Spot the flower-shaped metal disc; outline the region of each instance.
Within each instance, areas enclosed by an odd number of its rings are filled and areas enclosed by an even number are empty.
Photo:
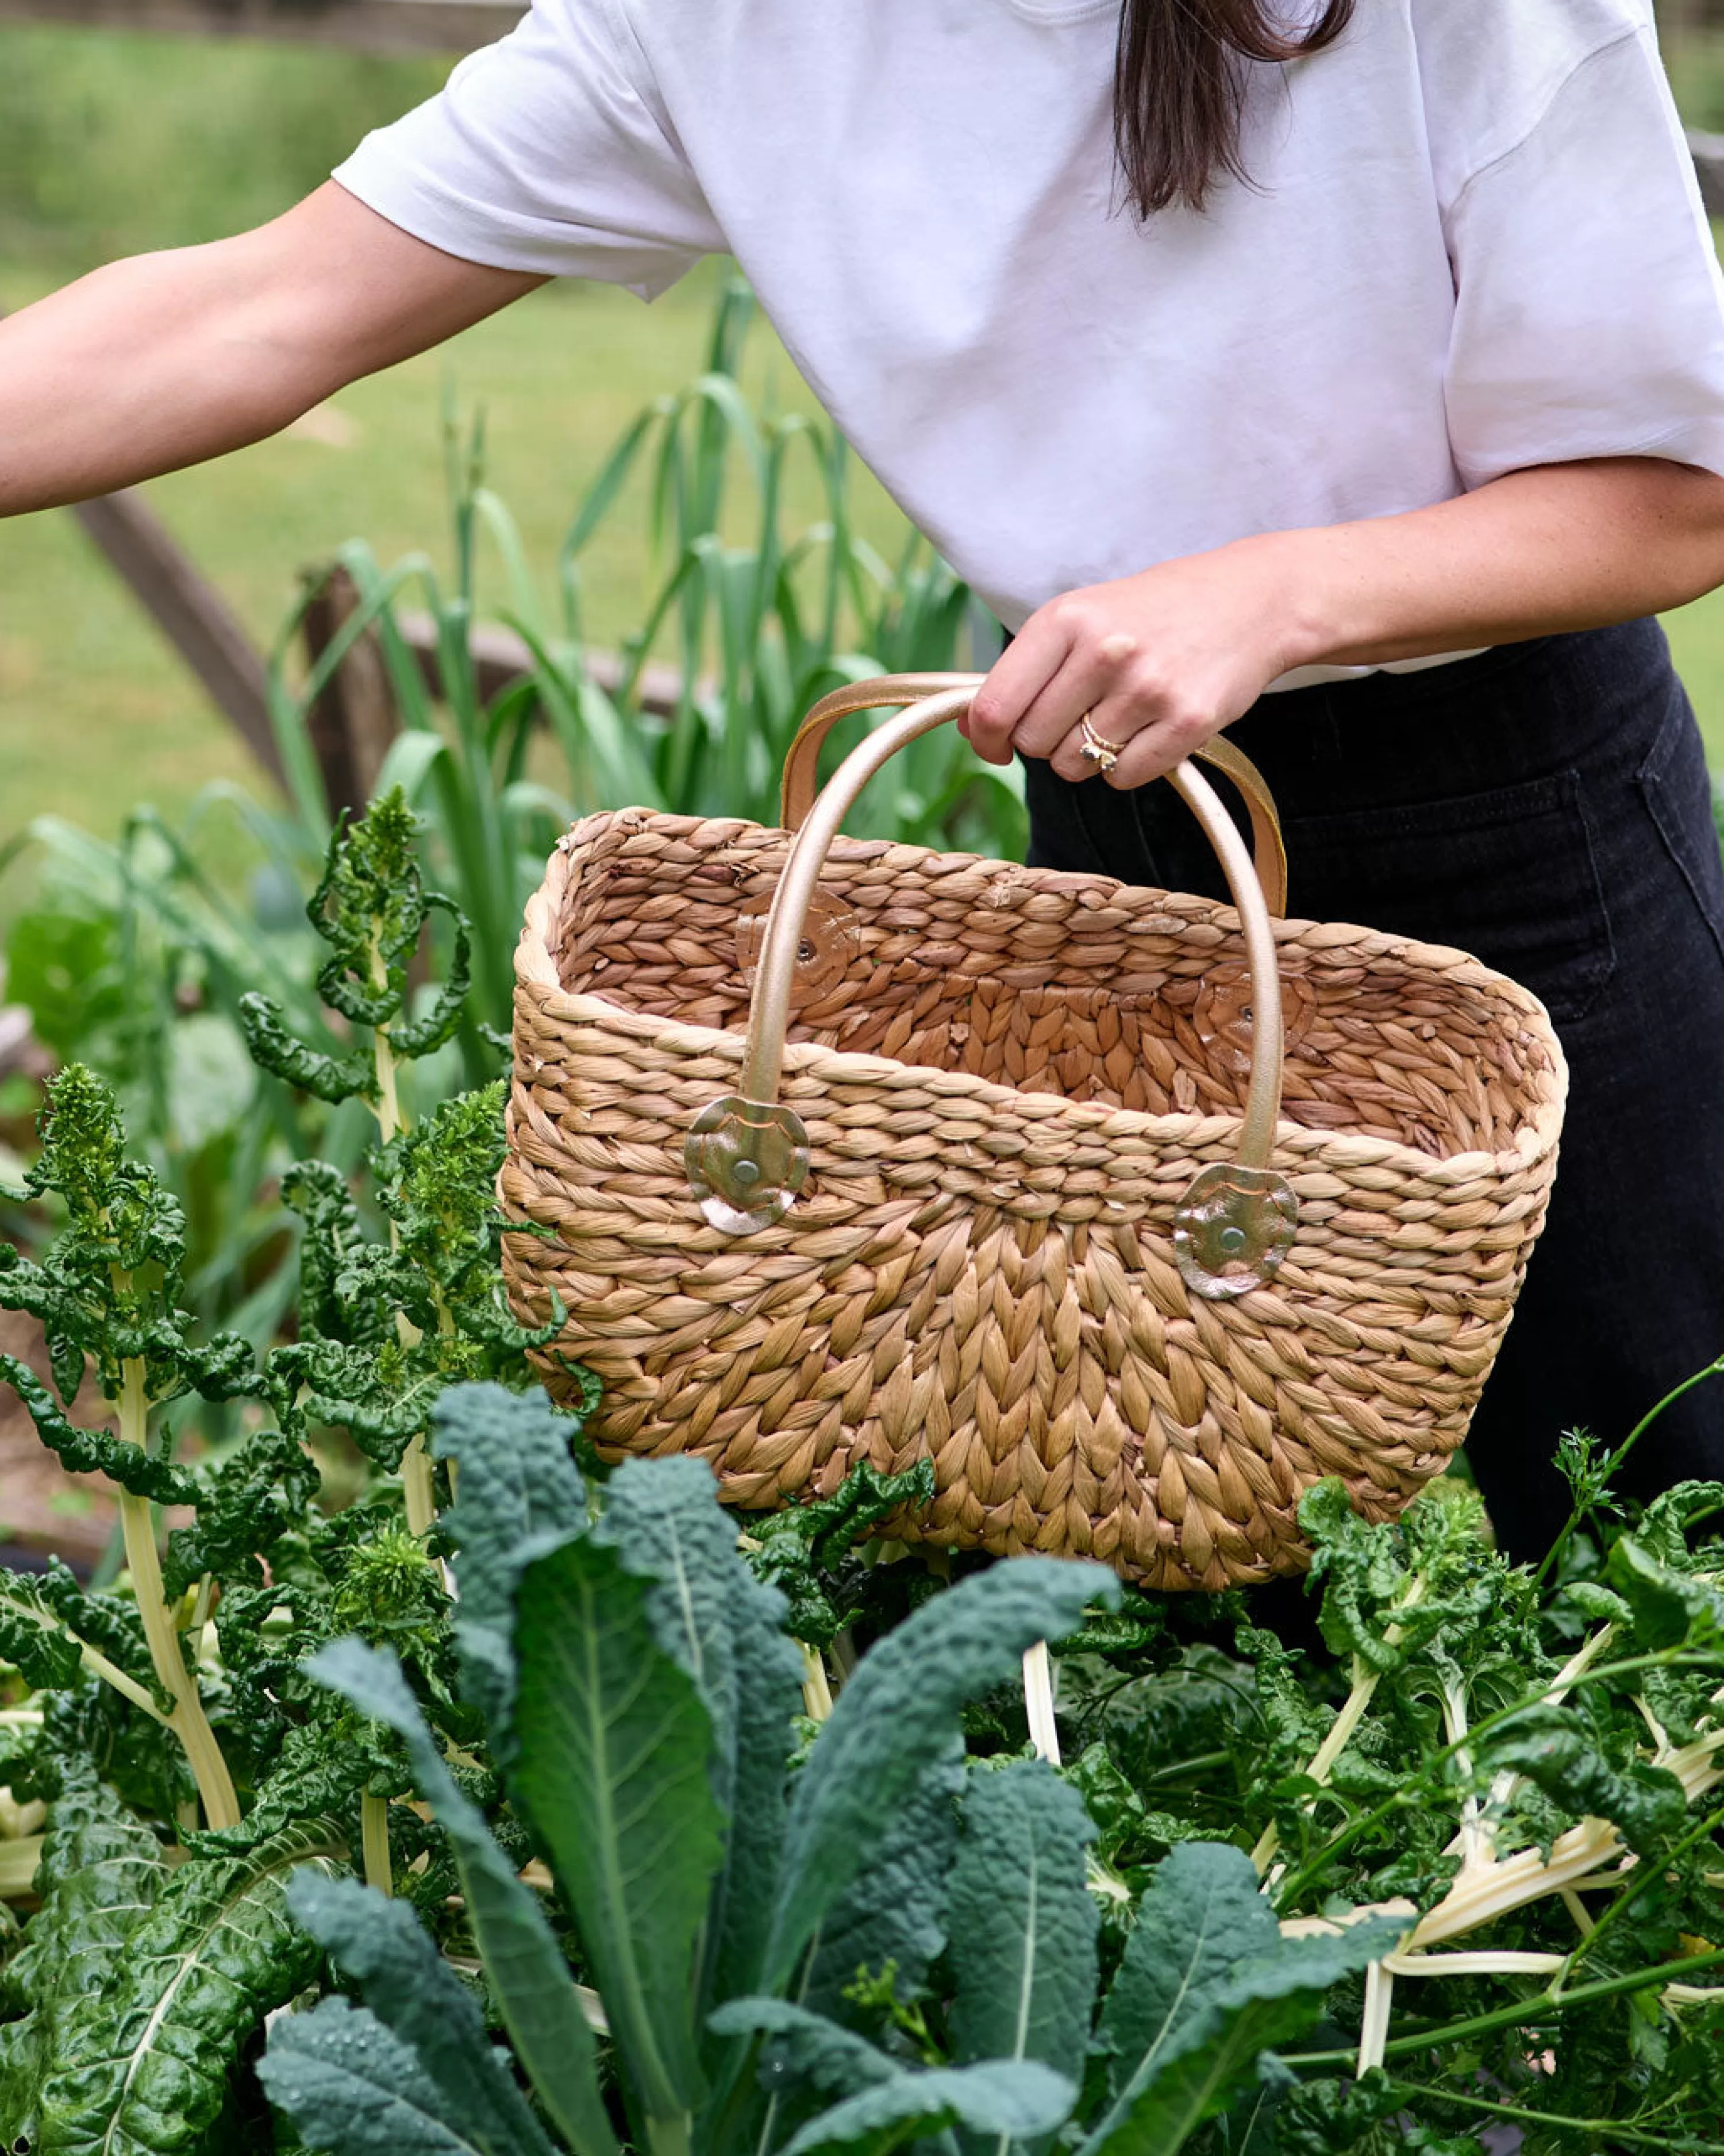
[[[809,1160],[806,1128],[790,1109],[728,1096],[703,1111],[691,1127],[685,1143],[685,1159],[692,1191],[709,1223],[731,1235],[758,1233],[784,1218],[808,1173]]]
[[[1298,1213],[1297,1199],[1284,1178],[1272,1171],[1222,1163],[1202,1170],[1191,1183],[1176,1211],[1173,1240],[1177,1263],[1189,1289],[1208,1301],[1229,1300],[1265,1285],[1279,1269],[1295,1237]]]
[[[1231,961],[1217,964],[1203,977],[1191,1019],[1205,1048],[1220,1043],[1232,1067],[1243,1073],[1250,1070],[1254,1050],[1254,987],[1249,966]],[[1304,976],[1283,970],[1280,976],[1284,1051],[1290,1055],[1299,1049],[1310,1032],[1316,1013],[1316,1001],[1310,983]]]
[[[849,976],[864,947],[860,920],[853,909],[830,893],[817,889],[812,896],[798,944],[797,963],[791,991],[791,1009],[797,1011],[825,998]],[[743,902],[736,923],[736,954],[745,984],[751,986],[764,943],[772,897],[770,893]]]

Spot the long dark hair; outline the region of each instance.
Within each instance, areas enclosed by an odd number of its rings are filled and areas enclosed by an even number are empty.
[[[1294,33],[1281,27],[1274,0],[1123,0],[1116,74],[1115,133],[1120,165],[1129,203],[1141,218],[1180,203],[1201,210],[1219,176],[1242,177],[1241,125],[1248,69],[1251,64],[1286,62],[1320,50],[1340,38],[1352,18],[1357,0],[1330,0],[1315,26]]]

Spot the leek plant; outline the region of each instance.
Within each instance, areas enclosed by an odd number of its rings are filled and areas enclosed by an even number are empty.
[[[425,817],[428,866],[474,927],[475,1012],[494,1027],[507,1026],[520,913],[560,832],[582,814],[623,807],[776,823],[782,762],[803,716],[833,686],[877,673],[950,669],[974,657],[978,618],[966,587],[907,526],[897,560],[885,562],[857,531],[850,509],[851,453],[829,423],[750,408],[739,381],[754,300],[738,280],[721,295],[701,373],[684,390],[654,401],[624,432],[578,508],[542,591],[506,506],[483,485],[483,423],[463,439],[451,415],[445,421],[454,517],[454,574],[447,584],[423,554],[385,568],[363,542],[338,552],[361,601],[305,682],[290,691],[284,669],[297,616],[275,657],[276,724],[300,830],[321,850],[327,819],[306,723],[312,706],[360,636],[376,635],[403,729],[383,767],[379,792],[398,784]],[[862,813],[871,834],[998,855],[1021,850],[1024,828],[1018,777],[981,765],[949,729],[899,757]],[[581,571],[627,487],[646,487],[657,579],[624,645],[621,685],[608,690],[590,670]],[[485,540],[505,570],[499,613],[531,653],[531,672],[485,705],[472,664],[469,631],[480,610],[479,568]],[[668,721],[643,709],[646,667],[660,656],[676,663],[681,694]],[[427,611],[436,633],[435,690],[400,630],[408,601]],[[799,463],[817,480],[821,513],[804,528],[791,528],[791,480]]]

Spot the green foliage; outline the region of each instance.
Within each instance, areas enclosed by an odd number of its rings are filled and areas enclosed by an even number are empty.
[[[443,894],[425,890],[418,870],[416,820],[398,787],[379,796],[357,825],[340,817],[329,840],[324,873],[305,909],[312,928],[331,953],[317,972],[316,988],[324,1003],[350,1023],[372,1029],[372,1048],[333,1055],[294,1034],[279,1004],[257,990],[241,995],[237,1011],[249,1047],[259,1068],[330,1104],[357,1096],[377,1106],[387,1141],[401,1128],[395,1095],[395,1065],[431,1055],[451,1040],[461,1023],[471,982],[469,932],[460,909]],[[446,979],[424,1009],[409,1016],[409,971],[428,922],[439,913],[450,920],[453,937]]]
[[[964,2061],[997,2057],[1027,2058],[1067,2072],[1085,2050],[1098,1976],[1098,1911],[1087,1887],[1085,1851],[1095,1831],[1080,1800],[1052,1769],[1039,1762],[1013,1762],[999,1771],[973,1775],[963,1805],[964,1833],[952,1875],[947,1909],[954,1990],[950,2023],[955,2056]]]
[[[88,1592],[59,1566],[30,1578],[0,1575],[0,1654],[33,1696],[18,1716],[0,1715],[0,1780],[53,1806],[41,1909],[26,1925],[0,2013],[0,2141],[28,2129],[33,2148],[214,2156],[268,2134],[256,2087],[240,2067],[263,2014],[318,1980],[320,1954],[285,1913],[285,1874],[317,1852],[326,1870],[358,1854],[425,1906],[444,1912],[460,1868],[458,1837],[391,1804],[407,1774],[398,1738],[316,1684],[307,1666],[337,1635],[381,1644],[445,1743],[463,1744],[482,1726],[454,1695],[457,1655],[429,1464],[420,1450],[426,1516],[415,1532],[383,1478],[332,1506],[312,1440],[391,1469],[422,1431],[448,1375],[492,1371],[525,1383],[524,1342],[504,1302],[490,1194],[501,1148],[499,1090],[449,1102],[372,1153],[372,1187],[309,1163],[294,1182],[306,1289],[295,1337],[255,1353],[237,1334],[210,1336],[184,1304],[187,1216],[156,1170],[132,1158],[112,1089],[74,1064],[52,1081],[28,1194],[56,1234],[31,1258],[0,1244],[0,1300],[41,1320],[59,1394],[72,1399],[91,1368],[120,1432],[77,1429],[54,1392],[18,1361],[0,1363],[49,1443],[71,1465],[103,1471],[121,1491],[130,1593]],[[387,992],[421,909],[412,894],[398,907],[383,885],[411,865],[401,814],[342,831],[331,854],[326,920],[339,952],[377,947]],[[518,1451],[541,1506],[581,1489],[568,1455],[579,1420],[552,1415],[541,1394]],[[208,1403],[239,1416],[239,1432],[187,1465],[164,1409],[203,1414]],[[461,1770],[480,1840],[496,1791],[482,1763]],[[151,1500],[188,1508],[162,1553]],[[475,1568],[474,1617],[485,1614],[480,1564]]]
[[[523,1577],[516,1638],[521,1671],[515,1710],[516,1789],[582,1938],[622,2056],[647,2120],[667,2122],[693,2113],[702,2093],[695,2007],[698,1940],[721,1859],[722,1821],[707,1771],[712,1727],[695,1680],[654,1643],[645,1582],[625,1570],[620,1554],[587,1538],[573,1540],[529,1567]]]
[[[509,1794],[550,1863],[571,1935],[562,1944],[438,1753],[417,1702],[387,1659],[351,1644],[325,1653],[316,1674],[405,1740],[417,1784],[452,1840],[488,1994],[546,2113],[573,2151],[776,2152],[891,2148],[953,2133],[963,2150],[1040,2150],[1056,2133],[1095,2156],[1182,2150],[1243,2104],[1266,2122],[1291,2072],[1271,2056],[1305,2035],[1361,1972],[1403,1938],[1410,1920],[1391,1913],[1285,1938],[1250,1861],[1224,1842],[1183,1844],[1151,1872],[1121,1953],[1103,1958],[1086,1851],[1095,1831],[1074,1789],[1043,1763],[1006,1758],[956,1770],[965,1707],[1011,1675],[1029,1645],[1081,1628],[1087,1608],[1117,1599],[1094,1568],[1026,1558],[977,1572],[922,1605],[865,1651],[798,1765],[790,1758],[798,1662],[780,1631],[788,1605],[742,1563],[706,1470],[684,1460],[629,1463],[599,1490],[582,1492],[570,1468],[542,1512],[515,1452],[548,1458],[543,1404],[479,1389],[450,1394],[439,1414],[439,1450],[462,1460],[461,1517],[472,1543],[477,1676]],[[333,2005],[278,2027],[264,2071],[273,2097],[311,2145],[341,2156],[379,2147],[386,2126],[408,2147],[516,2146],[499,2118],[479,2137],[464,2007],[431,2011],[440,1985],[402,1909],[351,1892],[316,1893],[306,1917],[362,1992],[362,2012]],[[909,1892],[936,1910],[910,1965],[857,1964],[839,1988],[825,1932],[860,1943],[859,1912],[893,1911]],[[1344,1605],[1358,1620],[1369,1584],[1388,1593],[1392,1563],[1338,1532],[1328,1563],[1352,1579]],[[731,1881],[771,1917],[734,1957],[711,1951]],[[615,2076],[606,2080],[577,2003],[568,1957],[602,2005]],[[936,1864],[914,1875],[900,1828],[926,1828]],[[1115,1655],[1126,1639],[1102,1610],[1095,1630]],[[466,1553],[456,1552],[457,1587],[467,1604]]]
[[[211,2146],[229,2117],[233,2079],[241,2051],[271,2009],[285,2002],[316,1974],[316,1954],[285,1913],[287,1879],[310,1861],[325,1867],[344,1853],[338,1833],[309,1822],[233,1855],[169,1871],[149,1830],[126,1818],[99,1784],[78,1793],[63,1794],[43,1866],[44,1911],[30,1927],[30,1945],[9,1973],[9,2000],[25,2012],[0,2034],[0,2112],[16,2139],[38,2156],[187,2156]]]
[[[360,136],[432,93],[447,69],[434,60],[384,59],[318,46],[172,38],[99,28],[18,24],[8,35],[8,66],[0,85],[0,242],[8,259],[37,260],[70,273],[132,252],[202,242],[266,221],[317,186]]]
[[[794,1636],[814,1648],[829,1648],[865,1597],[870,1567],[855,1553],[855,1546],[902,1507],[928,1504],[936,1492],[932,1463],[922,1460],[901,1475],[885,1476],[865,1463],[852,1471],[833,1497],[771,1514],[752,1526],[757,1574],[785,1595],[789,1605],[788,1622]]]

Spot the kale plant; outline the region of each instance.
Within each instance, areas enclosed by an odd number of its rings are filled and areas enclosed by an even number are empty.
[[[1119,1590],[1101,1568],[1029,1558],[983,1569],[928,1599],[861,1656],[825,1718],[798,1743],[804,1661],[785,1630],[786,1600],[751,1572],[706,1469],[690,1460],[629,1462],[598,1492],[587,1487],[541,1403],[468,1388],[448,1394],[437,1418],[437,1450],[459,1463],[456,1636],[464,1697],[480,1709],[514,1810],[547,1864],[552,1899],[526,1882],[466,1798],[393,1659],[353,1641],[325,1650],[314,1673],[406,1744],[417,1784],[452,1845],[482,2001],[468,1993],[422,1925],[377,1894],[309,1876],[288,1900],[351,1992],[275,2022],[261,2077],[309,2148],[345,2156],[480,2148],[513,2155],[798,2156],[817,2150],[1077,2148],[1090,2156],[1178,2148],[1235,2097],[1287,2078],[1272,2054],[1314,2028],[1328,1994],[1393,1947],[1405,1928],[1398,1915],[1286,1937],[1241,1850],[1211,1842],[1174,1851],[1138,1898],[1126,1949],[1105,1972],[1085,1853],[1094,1832],[1080,1799],[1044,1761],[964,1757],[964,1707],[1011,1678],[1037,1641],[1068,1636]],[[513,2072],[487,2040],[486,2003],[513,2046]]]

